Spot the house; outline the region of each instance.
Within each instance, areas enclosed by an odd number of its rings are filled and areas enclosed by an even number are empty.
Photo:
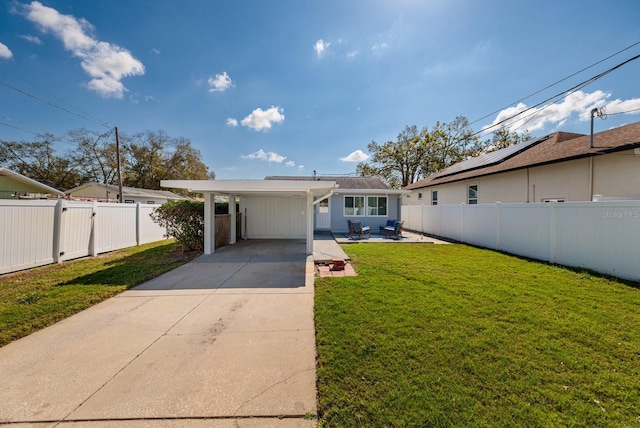
[[[501,202],[512,203],[640,199],[640,122],[593,134],[593,141],[590,135],[558,132],[463,161],[405,187],[411,193],[403,199],[403,205],[436,204],[471,204]]]
[[[241,237],[247,239],[306,239],[306,254],[313,254],[314,218],[314,202],[329,197],[336,187],[336,181],[290,180],[161,180],[161,186],[169,188],[177,188],[204,194],[205,199],[204,226],[204,254],[214,253],[215,234],[214,219],[216,197],[226,196],[233,205],[239,199],[242,220],[241,225]],[[236,209],[230,208],[230,244],[236,243]]]
[[[119,189],[117,185],[102,184],[95,182],[90,182],[64,192],[73,199],[113,202],[118,202]],[[123,199],[125,203],[163,204],[169,201],[187,199],[187,198],[169,191],[144,189],[122,186]]]
[[[347,220],[360,220],[364,226],[371,226],[372,231],[378,231],[380,226],[385,226],[388,219],[395,220],[400,219],[401,196],[406,192],[391,188],[379,177],[319,176],[270,176],[265,178],[266,180],[297,181],[309,180],[323,182],[335,182],[336,186],[331,195],[323,199],[317,198],[314,207],[314,229],[318,231],[330,231],[336,233],[344,233],[348,231]]]
[[[64,193],[50,186],[44,184],[13,171],[6,168],[0,167],[0,199],[45,199],[52,196],[64,196]]]

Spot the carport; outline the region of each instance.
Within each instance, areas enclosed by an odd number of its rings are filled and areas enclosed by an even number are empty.
[[[203,193],[205,197],[205,209],[204,254],[214,254],[215,233],[214,220],[216,195],[229,198],[229,212],[231,216],[231,244],[236,242],[236,217],[235,200],[239,200],[241,212],[243,216],[241,227],[242,239],[306,239],[306,254],[313,254],[314,216],[314,204],[331,196],[336,186],[336,181],[249,180],[161,180],[161,186],[166,188],[183,189],[196,193]]]

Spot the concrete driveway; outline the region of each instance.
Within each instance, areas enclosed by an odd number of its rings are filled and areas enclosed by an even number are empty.
[[[0,348],[0,425],[43,427],[211,427],[316,426],[309,416],[316,413],[315,364],[315,336],[313,316],[313,259],[305,255],[305,241],[242,241],[190,263],[34,334]]]

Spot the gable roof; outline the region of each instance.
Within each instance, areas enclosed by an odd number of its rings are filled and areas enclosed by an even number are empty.
[[[124,197],[158,198],[175,200],[178,199],[187,199],[187,198],[169,191],[161,190],[144,189],[122,186],[122,192]],[[119,193],[119,189],[117,185],[103,184],[95,182],[90,182],[66,191],[66,194],[71,195],[76,192],[91,187],[97,187],[101,189],[105,189],[116,195]]]
[[[558,132],[546,136],[457,163],[417,182],[405,187],[406,190],[410,190],[489,175],[532,167],[606,154],[640,147],[640,122],[593,134],[593,147],[590,147],[590,135]]]
[[[16,172],[0,166],[0,177],[5,177],[22,185],[24,190],[17,190],[20,192],[48,194],[63,196],[64,193],[54,188],[20,174]]]
[[[339,176],[317,176],[313,177],[307,176],[267,176],[264,180],[276,180],[313,181],[335,181],[339,190],[393,190],[379,177],[361,177]]]

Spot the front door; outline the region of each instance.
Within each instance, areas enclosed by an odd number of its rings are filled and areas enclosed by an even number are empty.
[[[321,201],[315,205],[315,229],[320,230],[329,230],[331,227],[330,202],[328,198]]]

